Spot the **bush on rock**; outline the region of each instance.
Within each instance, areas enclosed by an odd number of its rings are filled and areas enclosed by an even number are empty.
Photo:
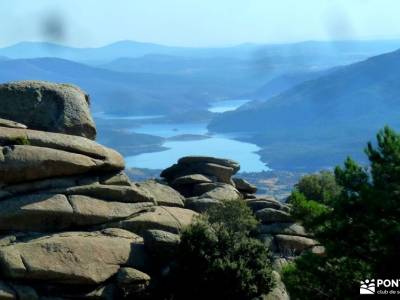
[[[212,207],[207,214],[202,216],[182,233],[180,246],[178,250],[176,267],[172,273],[172,281],[176,284],[173,288],[174,299],[251,299],[262,294],[266,294],[273,288],[274,284],[268,251],[263,244],[250,236],[258,223],[247,206],[243,201],[227,201],[220,206]]]

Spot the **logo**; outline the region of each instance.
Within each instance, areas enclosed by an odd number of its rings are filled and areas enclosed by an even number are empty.
[[[366,280],[360,282],[360,294],[375,294],[375,289],[376,287],[375,283],[375,279],[371,279],[371,280],[366,279]]]

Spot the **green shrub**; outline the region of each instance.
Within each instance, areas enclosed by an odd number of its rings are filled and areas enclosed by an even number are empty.
[[[207,215],[202,216],[193,224],[183,231],[177,257],[177,266],[174,272],[174,280],[177,284],[173,290],[174,299],[251,299],[257,296],[268,292],[274,286],[268,251],[262,243],[251,237],[251,232],[256,228],[257,223],[250,210],[243,201],[230,201],[209,211]]]
[[[322,171],[315,174],[306,175],[302,177],[296,185],[295,188],[298,192],[302,193],[306,198],[312,200],[322,203],[327,203],[340,194],[341,188],[337,183],[333,172],[326,171]]]
[[[31,144],[29,140],[26,136],[19,136],[17,137],[12,140],[12,144],[15,145],[29,145]]]
[[[297,189],[292,193],[291,200],[293,207],[293,216],[303,223],[307,230],[315,234],[315,238],[325,246],[326,252],[323,257],[310,253],[302,256],[295,261],[293,265],[285,269],[283,276],[284,281],[293,299],[353,299],[359,295],[359,281],[371,278],[397,278],[399,270],[396,263],[400,249],[400,135],[386,126],[377,136],[377,147],[369,143],[366,152],[370,162],[370,168],[360,166],[356,162],[349,158],[344,162],[344,166],[335,168],[335,180],[340,188],[340,193],[323,201],[318,202],[308,198]]]

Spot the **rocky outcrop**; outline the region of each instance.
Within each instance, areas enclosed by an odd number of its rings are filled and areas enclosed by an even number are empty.
[[[177,163],[163,171],[161,175],[169,185],[186,197],[185,203],[185,207],[200,212],[205,212],[208,208],[218,204],[222,201],[229,201],[243,199],[248,193],[253,194],[258,190],[252,185],[244,180],[231,177],[240,169],[240,164],[232,160],[212,157],[196,156],[189,156],[179,159]]]
[[[233,184],[231,177],[238,171],[240,167],[238,163],[234,161],[226,159],[221,159],[212,157],[194,156],[182,157],[175,165],[174,165],[166,169],[161,173],[161,177],[163,177],[170,183],[175,182],[177,187],[188,185],[189,187],[193,184],[207,182],[207,178],[212,177],[214,181],[229,184]],[[184,181],[181,177],[188,176],[192,177],[192,181],[197,179],[197,182],[181,182]],[[199,182],[199,179],[204,182]],[[205,177],[206,181],[203,181]]]
[[[260,224],[258,228],[258,238],[271,250],[273,258],[273,265],[276,271],[280,271],[282,267],[300,255],[305,251],[319,251],[321,255],[323,252],[317,241],[313,239],[312,235],[305,230],[304,227],[297,223],[295,223],[290,214],[290,206],[280,202],[270,196],[265,197],[258,197],[254,199],[249,199],[245,200],[249,207],[253,210],[256,217],[260,220]]]
[[[190,156],[182,158],[175,164],[161,173],[162,180],[150,180],[143,182],[131,182],[124,172],[124,160],[120,154],[93,141],[95,134],[95,127],[89,112],[87,95],[74,86],[38,82],[20,82],[0,86],[0,194],[0,299],[119,299],[128,298],[137,299],[148,294],[157,282],[158,276],[167,273],[174,261],[175,250],[180,241],[179,233],[194,220],[197,215],[226,201],[240,200],[247,203],[261,223],[258,229],[258,237],[273,252],[275,269],[279,270],[286,262],[307,249],[322,255],[324,250],[299,224],[293,222],[290,213],[290,207],[270,197],[256,195],[257,188],[250,183],[234,176],[240,169],[239,164],[233,160],[210,157]],[[287,293],[279,279],[276,289],[262,299],[287,299]]]
[[[78,87],[68,84],[59,84],[41,81],[20,81],[0,85],[0,118],[3,118],[24,124],[32,129],[76,135],[94,139],[96,135],[96,130],[95,125],[89,110],[89,96]]]
[[[18,128],[26,129],[27,127],[26,125],[12,121],[0,118],[0,125],[1,127]]]
[[[279,274],[283,266],[306,250],[317,251],[322,251],[301,225],[294,222],[290,214],[290,207],[271,196],[259,196],[255,194],[257,190],[256,186],[240,178],[232,177],[240,168],[239,164],[231,160],[209,157],[190,156],[182,158],[175,164],[163,171],[161,175],[169,185],[185,196],[185,208],[201,213],[206,213],[209,209],[220,205],[225,201],[239,200],[246,203],[260,222],[258,229],[258,238],[272,253],[273,274],[277,286],[268,294],[256,299],[288,300],[289,296]],[[147,237],[148,240],[159,237],[160,245],[170,243],[170,250],[177,238],[152,233],[156,236]]]
[[[124,160],[120,154],[91,140],[95,135],[95,127],[89,112],[88,96],[73,86],[38,82],[20,82],[0,86],[0,123],[0,299],[103,299],[118,299],[141,296],[151,284],[157,258],[171,252],[179,241],[179,232],[192,222],[197,213],[184,208],[184,198],[180,193],[164,183],[153,180],[139,183],[130,181],[124,173]]]

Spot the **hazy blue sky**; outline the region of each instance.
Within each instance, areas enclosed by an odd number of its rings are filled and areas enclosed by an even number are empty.
[[[250,42],[263,43],[292,42],[304,40],[394,38],[400,38],[400,0],[220,0],[39,0],[0,0],[0,47],[25,40],[46,40],[76,46],[97,46],[120,40],[133,40],[183,46],[218,46]]]

